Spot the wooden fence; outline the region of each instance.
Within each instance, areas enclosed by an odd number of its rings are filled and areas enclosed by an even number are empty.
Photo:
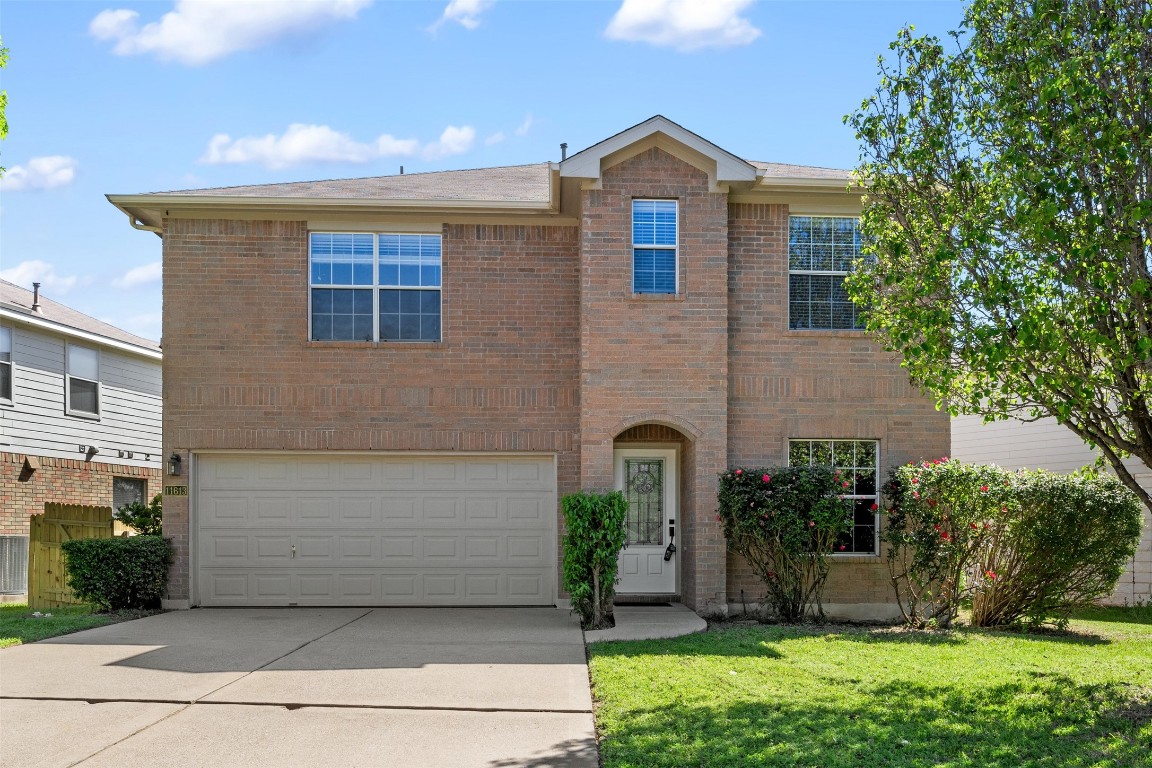
[[[113,537],[113,512],[111,507],[72,505],[46,503],[44,514],[31,516],[28,563],[28,605],[30,609],[48,609],[81,604],[66,583],[64,560],[61,543],[73,539]]]

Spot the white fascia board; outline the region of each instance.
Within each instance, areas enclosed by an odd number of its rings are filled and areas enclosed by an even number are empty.
[[[755,182],[757,177],[757,169],[752,165],[671,121],[661,116],[656,116],[586,149],[559,163],[561,177],[592,179],[600,177],[602,159],[659,132],[716,162],[716,180],[721,183],[734,182]]]
[[[158,361],[162,360],[162,351],[153,350],[53,321],[31,314],[16,312],[0,307],[0,318],[6,318],[25,325],[49,331],[72,338],[78,339],[115,349]]]

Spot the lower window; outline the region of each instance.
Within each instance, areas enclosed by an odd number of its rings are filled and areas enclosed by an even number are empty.
[[[853,500],[852,527],[835,545],[833,554],[877,554],[878,510],[877,480],[878,474],[878,440],[826,440],[801,439],[789,441],[789,466],[827,465],[839,470],[845,483],[844,497]]]
[[[147,480],[139,478],[133,478],[113,477],[113,510],[118,511],[124,506],[131,503],[146,503]]]

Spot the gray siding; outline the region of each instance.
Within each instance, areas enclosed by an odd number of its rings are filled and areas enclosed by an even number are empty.
[[[92,461],[154,467],[161,464],[161,362],[83,340],[80,345],[98,348],[100,352],[100,417],[96,419],[68,415],[65,410],[65,359],[67,339],[63,336],[9,322],[3,323],[13,329],[13,406],[0,406],[0,447],[12,452],[63,458],[83,458],[78,445],[97,444],[101,450]],[[132,451],[133,459],[118,457],[118,451]]]

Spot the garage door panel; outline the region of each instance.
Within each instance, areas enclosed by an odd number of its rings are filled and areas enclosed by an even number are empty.
[[[197,546],[198,600],[204,605],[474,605],[551,604],[555,598],[556,522],[555,472],[552,457],[508,456],[336,457],[239,455],[199,457],[194,507],[200,527]]]

